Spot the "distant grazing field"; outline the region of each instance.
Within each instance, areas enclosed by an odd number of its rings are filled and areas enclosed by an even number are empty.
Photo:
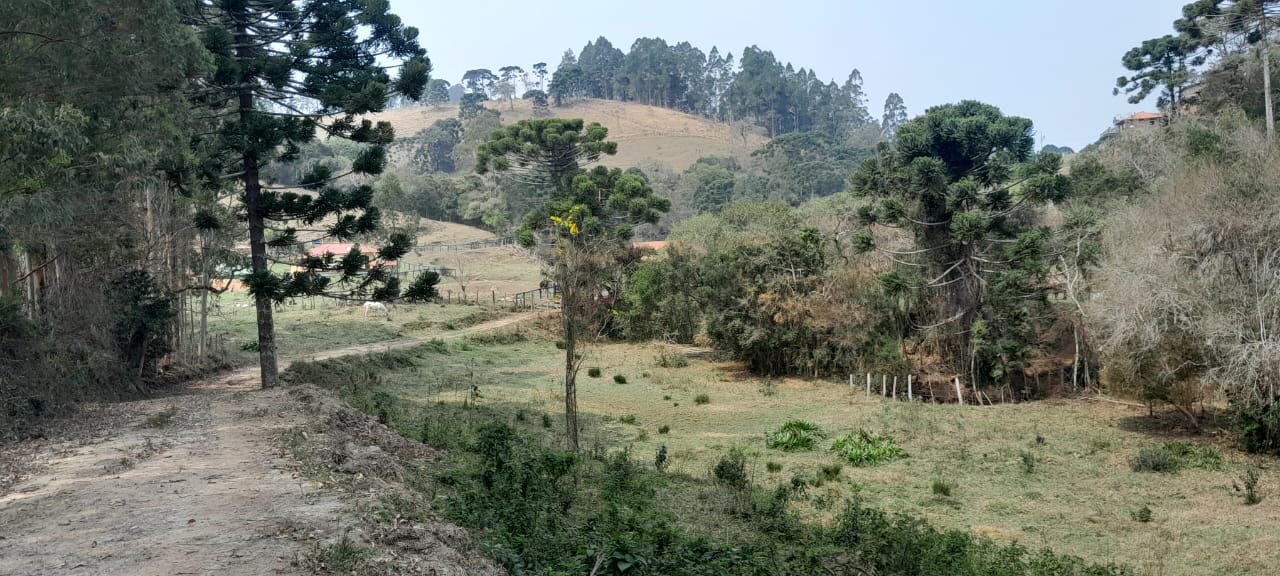
[[[589,122],[599,122],[610,129],[610,138],[620,143],[618,155],[601,160],[605,166],[625,167],[640,166],[658,163],[678,171],[683,170],[704,156],[739,156],[748,154],[766,143],[768,139],[747,126],[732,126],[672,110],[645,105],[607,100],[577,100],[564,107],[551,107],[552,116],[560,118],[581,118]],[[368,116],[374,120],[391,121],[399,137],[408,137],[442,119],[458,117],[458,106],[450,105],[401,108]],[[504,125],[533,117],[530,102],[517,100],[512,102],[495,101],[486,103],[487,107],[501,113]]]

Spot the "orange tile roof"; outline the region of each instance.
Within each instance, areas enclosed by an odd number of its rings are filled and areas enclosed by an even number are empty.
[[[635,248],[643,249],[660,250],[668,243],[665,241],[645,241],[643,242],[635,242],[631,245]]]
[[[1129,120],[1135,121],[1157,119],[1163,118],[1163,114],[1158,113],[1144,112],[1138,112],[1124,119]]]

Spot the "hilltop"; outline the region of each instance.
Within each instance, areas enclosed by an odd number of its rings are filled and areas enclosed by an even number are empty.
[[[589,122],[598,122],[610,129],[610,139],[619,142],[619,154],[602,160],[602,164],[621,168],[660,164],[681,172],[703,156],[740,156],[748,154],[767,143],[768,139],[749,126],[721,123],[669,109],[628,102],[586,99],[572,101],[564,106],[550,108],[553,118],[581,118]],[[438,120],[458,117],[458,107],[455,103],[446,105],[400,108],[367,116],[371,120],[385,120],[391,122],[400,138],[410,137]],[[487,108],[500,112],[503,123],[508,124],[533,117],[531,102],[517,100],[512,102],[492,101],[484,103]]]

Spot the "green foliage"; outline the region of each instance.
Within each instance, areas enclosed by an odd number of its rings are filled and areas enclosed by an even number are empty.
[[[853,503],[837,513],[828,526],[805,524],[789,508],[789,502],[805,493],[806,479],[768,489],[752,483],[745,452],[731,449],[711,471],[712,482],[728,487],[733,503],[726,509],[699,507],[700,513],[723,525],[732,537],[717,531],[690,533],[673,515],[688,512],[675,504],[708,492],[708,483],[685,476],[664,474],[666,450],[660,445],[651,468],[633,461],[626,450],[585,457],[561,451],[545,433],[509,426],[510,416],[487,407],[466,408],[432,403],[395,405],[389,411],[392,428],[417,430],[424,421],[437,423],[440,433],[448,432],[449,452],[426,467],[409,470],[410,486],[432,497],[432,512],[473,532],[479,549],[506,571],[533,575],[586,574],[595,569],[607,574],[696,574],[701,575],[850,573],[1042,576],[1126,576],[1132,573],[1120,567],[1090,565],[1076,558],[992,542],[964,530],[940,531],[918,518],[885,514]],[[373,411],[368,388],[354,389],[323,371],[315,373],[338,385],[352,405]],[[358,372],[384,360],[373,357],[346,363]],[[831,466],[827,475],[839,475]]]
[[[145,420],[144,425],[153,428],[161,428],[166,426],[170,423],[172,419],[177,413],[177,407],[169,407],[150,416]]]
[[[661,425],[658,430],[658,434],[668,434],[670,431],[670,426],[668,425]]]
[[[887,435],[877,435],[864,430],[854,431],[839,437],[833,442],[831,449],[854,466],[869,466],[905,457],[905,454],[894,438]]]
[[[721,457],[713,469],[713,475],[716,480],[732,488],[741,490],[747,488],[750,482],[746,469],[746,458],[744,452],[739,448],[734,448],[727,454]]]
[[[598,367],[589,367],[588,370],[588,376],[594,378],[598,378],[602,376],[602,370]]]
[[[695,405],[702,405],[709,404],[711,400],[708,394],[703,393],[696,395],[694,399]]]
[[[820,466],[818,477],[828,482],[837,480],[840,476],[841,472],[843,468],[841,464],[833,464],[829,465],[824,465]]]
[[[627,379],[624,375],[618,374],[613,375],[613,381],[617,384],[627,384]]]
[[[1211,445],[1206,445],[1183,441],[1165,442],[1160,448],[1171,455],[1179,468],[1194,468],[1215,471],[1221,470],[1223,465],[1221,455],[1217,448]]]
[[[931,490],[934,495],[946,498],[951,497],[954,489],[954,484],[945,480],[939,479],[934,479],[931,485]]]
[[[633,425],[637,423],[636,417],[633,415],[625,415],[619,418],[619,422],[623,424],[629,424]]]
[[[1151,521],[1153,517],[1153,513],[1151,509],[1148,505],[1145,505],[1137,510],[1130,513],[1131,518],[1135,521],[1145,523],[1147,523]]]
[[[1020,455],[1020,463],[1024,473],[1030,474],[1034,473],[1037,461],[1036,456],[1032,453],[1024,450]]]
[[[1166,35],[1159,38],[1146,40],[1139,46],[1131,49],[1123,55],[1122,62],[1126,69],[1135,72],[1132,76],[1117,78],[1114,94],[1118,94],[1122,91],[1129,95],[1129,102],[1135,104],[1141,102],[1157,89],[1161,90],[1158,102],[1159,107],[1180,105],[1182,89],[1195,77],[1190,65],[1197,60],[1196,53],[1200,47],[1196,41],[1185,35]]]
[[[1061,158],[1052,154],[1033,156],[1032,122],[1023,118],[1005,116],[996,107],[973,101],[935,107],[897,130],[895,147],[864,163],[851,179],[854,192],[876,200],[874,205],[859,210],[858,217],[870,229],[861,238],[860,249],[874,249],[874,226],[902,227],[913,232],[915,246],[892,275],[882,275],[886,298],[900,298],[909,292],[929,301],[922,306],[906,306],[898,314],[896,335],[928,337],[936,341],[946,363],[978,384],[1009,381],[1025,366],[1035,340],[1035,306],[1044,302],[1044,288],[1049,270],[1049,231],[1029,226],[1030,212],[1037,205],[1061,201],[1070,194],[1071,181],[1060,173]],[[912,326],[931,326],[920,334]]]
[[[1135,472],[1147,472],[1174,473],[1179,469],[1179,462],[1169,451],[1159,447],[1148,447],[1140,449],[1130,460],[1131,470]]]
[[[813,423],[801,420],[790,420],[783,424],[773,431],[766,433],[766,445],[770,448],[781,449],[785,451],[804,450],[811,450],[815,448],[819,440],[826,437],[825,433],[820,427]]]
[[[1235,430],[1241,447],[1248,452],[1252,453],[1280,455],[1280,404],[1274,403],[1259,405],[1242,405],[1237,407],[1235,411]]]
[[[775,461],[768,461],[766,464],[766,470],[770,473],[777,473],[783,470],[783,464]]]
[[[658,366],[666,368],[680,368],[687,367],[689,364],[688,358],[684,355],[679,353],[666,353],[664,352],[659,355],[656,362]]]
[[[174,316],[173,302],[170,296],[162,292],[150,273],[140,270],[128,271],[112,282],[108,290],[109,298],[115,312],[114,334],[121,359],[141,376],[152,376],[156,369],[156,362],[170,351],[169,339],[170,321]]]
[[[1252,468],[1248,468],[1240,477],[1240,482],[1233,481],[1232,485],[1234,490],[1242,496],[1245,505],[1255,505],[1261,502],[1263,498],[1258,494],[1259,476],[1256,469]]]

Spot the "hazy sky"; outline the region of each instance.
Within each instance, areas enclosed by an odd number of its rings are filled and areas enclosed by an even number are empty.
[[[916,0],[911,2],[802,0],[679,0],[589,1],[581,0],[446,2],[392,0],[393,11],[421,30],[421,41],[433,61],[433,76],[457,83],[467,69],[519,65],[528,69],[533,62],[545,61],[553,71],[566,47],[578,52],[587,42],[603,35],[625,53],[637,37],[660,37],[672,44],[686,40],[706,52],[714,45],[739,57],[744,46],[755,45],[773,52],[780,61],[815,70],[820,78],[842,81],[854,67],[862,72],[872,114],[879,118],[885,97],[892,91],[902,95],[912,117],[930,106],[974,98],[1035,121],[1038,143],[1081,147],[1095,140],[1115,116],[1154,107],[1154,96],[1145,105],[1129,105],[1124,97],[1110,94],[1116,78],[1126,72],[1119,63],[1123,53],[1143,40],[1167,34],[1186,0]]]

